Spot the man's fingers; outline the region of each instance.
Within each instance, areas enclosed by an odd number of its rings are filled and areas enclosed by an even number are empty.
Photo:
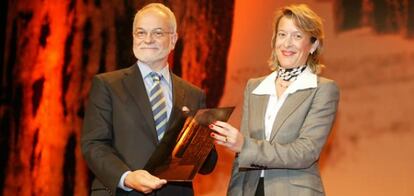
[[[163,187],[161,186],[165,184],[168,182],[164,179],[162,179],[162,180],[157,177],[150,174],[151,173],[146,172],[145,177],[147,181],[146,182],[147,186],[153,189],[157,189],[161,187]]]
[[[137,171],[131,172],[132,178],[130,178],[127,175],[129,187],[133,188],[146,194],[151,193],[153,190],[161,188],[161,187],[168,182],[164,179],[160,179],[157,177],[152,175],[146,171],[144,170],[135,170]]]

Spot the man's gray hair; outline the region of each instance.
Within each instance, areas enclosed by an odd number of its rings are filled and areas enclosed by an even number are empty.
[[[154,9],[158,10],[167,15],[170,21],[170,27],[173,32],[176,32],[177,28],[177,24],[175,16],[173,12],[169,8],[164,5],[160,3],[151,3],[138,10],[137,13],[135,15],[133,25],[133,31],[135,31],[136,27],[136,23],[139,15],[146,10],[150,9]]]

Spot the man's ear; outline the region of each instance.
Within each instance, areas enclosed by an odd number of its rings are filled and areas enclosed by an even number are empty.
[[[316,40],[312,45],[312,46],[309,52],[311,53],[309,54],[313,54],[315,52],[319,45],[319,40]]]
[[[178,33],[174,33],[172,36],[171,43],[171,47],[172,45],[171,50],[173,50],[174,49],[178,39]]]

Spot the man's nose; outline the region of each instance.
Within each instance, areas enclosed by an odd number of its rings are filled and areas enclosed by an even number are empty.
[[[154,41],[153,37],[151,32],[149,32],[145,35],[144,40],[146,43],[150,43]]]

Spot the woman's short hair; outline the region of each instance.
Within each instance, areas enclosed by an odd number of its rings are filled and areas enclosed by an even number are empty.
[[[324,40],[324,35],[323,28],[322,19],[305,4],[300,4],[298,5],[292,5],[284,7],[277,11],[275,17],[273,24],[273,33],[271,43],[272,52],[268,62],[272,70],[276,70],[280,67],[276,54],[275,49],[275,45],[278,28],[279,23],[282,17],[285,17],[293,20],[296,26],[301,30],[311,36],[311,43],[314,43],[317,39],[319,42],[319,44],[315,51],[309,55],[306,63],[311,69],[313,73],[319,73],[324,66],[320,62],[320,58]]]

